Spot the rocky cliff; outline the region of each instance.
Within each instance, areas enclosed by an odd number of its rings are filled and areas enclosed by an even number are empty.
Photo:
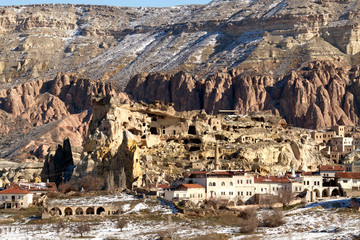
[[[82,78],[75,74],[58,73],[53,80],[47,81],[40,80],[26,83],[5,89],[0,90],[0,126],[3,126],[0,131],[1,140],[0,141],[1,157],[12,159],[16,161],[22,160],[35,161],[39,158],[44,159],[47,154],[47,150],[50,146],[62,143],[65,138],[69,138],[73,147],[82,147],[83,139],[87,136],[88,122],[91,117],[91,111],[92,107],[91,100],[92,96],[98,94],[110,94],[113,92],[110,85],[99,81],[93,81]]]
[[[136,74],[144,72],[166,72],[183,70],[191,74],[203,76],[228,67],[240,67],[244,69],[257,69],[261,72],[277,77],[307,61],[320,60],[338,61],[345,65],[355,64],[359,61],[358,54],[360,50],[359,32],[359,3],[355,0],[326,0],[320,1],[306,0],[302,1],[287,0],[246,1],[240,0],[215,0],[205,5],[179,6],[167,8],[135,8],[81,5],[40,5],[0,7],[0,31],[2,38],[0,45],[0,82],[10,84],[35,78],[50,79],[58,72],[78,72],[95,79],[107,79],[116,82],[119,87],[124,87],[129,79]]]
[[[360,60],[359,21],[360,4],[355,0],[331,0],[313,1],[277,0],[261,1],[215,0],[205,5],[180,6],[168,8],[132,8],[84,5],[40,5],[0,7],[0,109],[0,156],[9,160],[33,162],[46,157],[48,146],[57,145],[68,137],[73,147],[81,147],[88,132],[91,116],[91,96],[98,94],[120,94],[123,101],[130,101],[125,93],[118,93],[124,89],[136,100],[173,102],[176,110],[204,109],[209,113],[215,114],[221,109],[237,109],[241,114],[262,110],[269,110],[285,118],[292,125],[310,128],[325,127],[337,124],[353,125],[358,123],[359,113],[359,65]],[[98,144],[94,137],[93,142],[85,145]],[[96,122],[89,128],[97,129]]]
[[[270,75],[265,75],[256,71],[250,72],[244,72],[239,69],[234,69],[213,74],[206,78],[201,78],[182,72],[174,74],[154,73],[136,75],[130,81],[125,90],[136,100],[143,100],[147,101],[160,100],[166,103],[173,102],[176,110],[182,111],[196,109],[205,109],[208,113],[217,114],[219,110],[237,109],[240,114],[265,110],[269,110],[284,117],[291,125],[307,128],[324,128],[338,124],[343,125],[353,125],[358,124],[360,113],[359,90],[359,67],[346,68],[339,64],[323,61],[316,61],[307,64],[290,72],[283,76],[276,78]]]
[[[317,150],[315,142],[311,139],[309,130],[301,129],[286,129],[286,125],[281,117],[274,116],[269,111],[240,117],[215,116],[209,115],[202,111],[177,112],[171,105],[165,105],[157,101],[149,105],[142,103],[120,104],[119,98],[107,97],[94,98],[94,111],[90,126],[89,135],[85,141],[83,158],[77,165],[76,170],[77,174],[84,175],[90,172],[105,177],[108,188],[113,189],[125,186],[129,188],[169,180],[181,176],[185,169],[214,169],[215,148],[218,144],[220,148],[219,155],[222,169],[242,169],[252,171],[256,170],[265,174],[279,174],[293,169],[302,171],[316,170],[317,165],[329,163]],[[190,158],[196,155],[196,160]]]

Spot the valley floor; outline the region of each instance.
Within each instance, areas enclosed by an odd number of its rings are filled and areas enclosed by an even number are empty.
[[[83,224],[84,218],[64,219],[63,226],[59,227],[58,221],[54,220],[43,221],[39,219],[31,220],[27,217],[18,218],[10,213],[3,212],[0,216],[0,239],[18,240],[27,239],[121,239],[157,239],[166,237],[174,239],[205,239],[209,240],[218,239],[360,239],[360,213],[347,209],[348,200],[337,200],[329,201],[318,204],[311,204],[306,207],[284,212],[286,223],[279,227],[273,228],[258,228],[254,234],[240,234],[236,226],[232,224],[227,225],[202,219],[188,219],[179,217],[171,206],[161,205],[155,200],[140,200],[128,195],[119,195],[117,196],[108,196],[109,200],[116,199],[122,207],[122,213],[118,216],[112,216],[108,218],[92,218],[86,223],[89,229],[83,232],[83,238],[79,230]],[[118,218],[125,219],[127,224],[122,231],[117,226]],[[260,218],[266,210],[261,210],[257,212]],[[107,196],[100,196],[102,200],[106,201]],[[15,221],[6,223],[10,219]],[[93,201],[89,198],[89,203]],[[82,198],[77,200],[84,201]]]

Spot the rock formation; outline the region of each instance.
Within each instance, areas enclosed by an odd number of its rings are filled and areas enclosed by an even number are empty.
[[[316,144],[310,139],[310,131],[302,129],[284,129],[286,122],[278,116],[273,115],[269,111],[242,117],[233,118],[224,116],[211,116],[202,111],[176,112],[172,106],[156,101],[149,105],[142,102],[127,104],[121,104],[118,98],[107,96],[103,97],[99,96],[93,99],[94,109],[89,129],[89,135],[85,142],[83,156],[76,169],[77,173],[81,176],[91,172],[105,177],[108,189],[121,188],[126,184],[127,188],[169,180],[181,175],[185,169],[192,168],[193,161],[189,160],[189,155],[196,155],[198,160],[196,164],[202,169],[214,169],[215,148],[219,144],[219,156],[223,168],[230,169],[256,170],[268,174],[276,174],[283,173],[293,168],[297,170],[315,170],[318,165],[328,163],[316,148]]]
[[[257,72],[244,72],[234,69],[224,72],[220,72],[203,79],[181,72],[174,74],[152,73],[138,75],[131,79],[125,90],[136,100],[143,100],[147,101],[160,100],[166,103],[173,102],[176,110],[180,111],[196,109],[204,109],[209,113],[215,114],[222,109],[236,109],[241,114],[265,110],[270,110],[284,117],[292,125],[308,128],[323,128],[333,126],[337,124],[354,125],[358,123],[360,114],[359,110],[358,77],[360,73],[358,67],[347,69],[333,63],[322,61],[310,63],[276,79],[268,75],[262,75]]]
[[[70,139],[74,147],[82,147],[83,139],[87,136],[88,122],[91,116],[91,110],[92,106],[91,99],[94,94],[109,94],[113,93],[111,85],[100,81],[93,81],[79,77],[77,74],[72,74],[58,73],[56,77],[50,81],[44,81],[40,80],[33,82],[29,82],[6,89],[2,93],[0,99],[0,126],[4,126],[0,131],[0,142],[1,156],[16,161],[22,161],[28,159],[45,159],[48,147],[60,143],[66,138]]]
[[[235,1],[213,0],[209,4],[160,8],[138,8],[80,5],[49,5],[13,6],[0,8],[0,32],[3,38],[0,44],[0,82],[10,84],[31,79],[50,79],[58,72],[80,72],[89,78],[114,80],[122,88],[133,75],[145,72],[175,72],[181,70],[201,76],[229,67],[240,67],[244,69],[258,69],[263,75],[268,74],[274,77],[286,74],[290,70],[306,62],[316,60],[328,60],[347,65],[358,62],[360,47],[358,26],[360,6],[356,0],[336,1],[289,0],[251,1]]]
[[[50,152],[49,153],[44,163],[43,169],[41,175],[42,181],[47,182],[45,181],[55,182],[57,186],[61,183],[69,181],[72,176],[75,167],[73,159],[71,147],[69,139],[65,139],[62,145],[58,145],[55,152],[56,153]]]

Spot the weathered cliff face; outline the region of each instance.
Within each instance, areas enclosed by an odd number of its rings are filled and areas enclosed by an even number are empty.
[[[1,140],[0,141],[1,157],[12,159],[16,161],[44,159],[47,154],[48,147],[62,142],[64,138],[69,138],[75,147],[82,147],[83,139],[87,136],[88,122],[92,111],[91,96],[98,94],[110,94],[113,92],[110,85],[99,81],[93,81],[82,78],[75,74],[70,74],[58,73],[54,79],[50,81],[44,81],[40,80],[33,82],[29,82],[6,89],[1,90],[0,97],[0,126],[3,126],[0,131]]]
[[[264,110],[270,110],[282,116],[292,125],[308,128],[324,128],[338,124],[351,125],[357,124],[359,119],[359,68],[357,67],[351,69],[342,67],[341,65],[322,61],[310,63],[276,79],[271,76],[263,75],[256,72],[245,72],[235,69],[214,74],[204,79],[198,78],[182,72],[175,74],[144,74],[138,75],[131,79],[125,90],[136,100],[150,101],[158,99],[166,103],[173,102],[175,109],[180,111],[196,109],[204,109],[209,113],[216,113],[221,109],[236,109],[242,114]]]
[[[337,1],[287,0],[253,1],[231,0],[233,1],[215,0],[205,5],[180,6],[167,8],[134,8],[82,5],[40,5],[0,7],[0,31],[2,38],[0,45],[0,83],[11,84],[15,82],[38,78],[50,79],[58,72],[80,72],[89,78],[114,80],[122,88],[133,75],[144,72],[176,72],[181,70],[201,76],[208,75],[224,68],[240,66],[245,69],[258,69],[261,73],[276,77],[284,74],[295,67],[307,61],[320,60],[340,61],[344,64],[359,61],[357,54],[360,50],[359,31],[359,4],[357,0]]]
[[[269,111],[242,117],[232,117],[211,116],[202,111],[176,112],[171,105],[165,105],[157,101],[149,105],[143,103],[121,104],[118,98],[108,96],[93,99],[94,111],[90,126],[89,135],[85,141],[83,158],[77,165],[76,172],[80,175],[85,175],[89,172],[105,177],[108,189],[138,186],[169,180],[181,176],[185,169],[193,168],[198,169],[214,169],[215,146],[220,145],[220,154],[221,167],[225,169],[240,169],[258,171],[265,174],[277,174],[286,172],[292,168],[305,171],[316,170],[317,166],[328,163],[316,148],[316,144],[310,139],[310,130],[300,129],[284,129],[280,123],[285,123],[281,117],[272,115]],[[196,167],[192,167],[195,161],[190,159],[190,155],[197,156]]]
[[[41,175],[42,181],[45,182],[48,180],[52,182],[55,182],[57,186],[63,182],[69,181],[72,176],[74,168],[75,168],[72,153],[71,145],[69,139],[65,139],[62,145],[58,145],[55,152],[50,152],[47,157],[42,170]]]

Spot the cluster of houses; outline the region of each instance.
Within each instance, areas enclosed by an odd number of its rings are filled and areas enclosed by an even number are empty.
[[[17,209],[22,208],[27,208],[33,204],[41,197],[45,195],[49,192],[57,190],[55,183],[49,182],[50,183],[36,182],[31,183],[25,182],[19,183],[12,183],[7,185],[6,188],[0,191],[0,208],[13,208]]]
[[[225,199],[236,202],[240,200],[246,204],[257,204],[262,197],[280,194],[281,191],[286,191],[302,197],[307,201],[313,202],[321,198],[360,195],[360,172],[346,172],[345,166],[341,165],[324,165],[319,167],[318,172],[288,173],[282,176],[261,176],[256,173],[243,171],[224,170],[202,171],[186,172],[182,178],[172,182],[171,186],[161,185],[157,185],[158,194],[166,200],[171,201],[179,201],[188,200],[196,203],[210,199]]]
[[[335,126],[330,129],[323,131],[317,130],[312,132],[311,136],[313,140],[317,143],[318,148],[325,157],[327,157],[335,163],[341,163],[345,156],[356,149],[360,147],[360,135],[356,128],[352,126]]]

